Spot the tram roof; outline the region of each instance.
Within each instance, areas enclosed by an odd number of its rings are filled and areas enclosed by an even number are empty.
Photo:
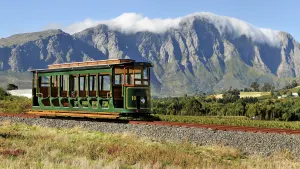
[[[113,59],[109,60],[99,60],[95,61],[77,62],[66,63],[60,64],[56,64],[48,65],[48,69],[35,69],[30,71],[33,72],[58,72],[74,70],[82,70],[101,69],[110,68],[114,66],[143,66],[150,67],[154,66],[150,63],[148,62],[136,62],[135,60],[127,59]]]

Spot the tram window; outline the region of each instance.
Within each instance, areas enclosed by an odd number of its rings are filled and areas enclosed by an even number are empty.
[[[144,68],[143,71],[143,79],[148,79],[148,68]]]
[[[42,76],[41,79],[41,86],[44,87],[49,87],[50,85],[50,81],[48,76]]]
[[[78,89],[78,85],[76,84],[78,84],[77,79],[78,78],[74,76],[73,83],[73,89],[74,91]]]
[[[109,75],[107,76],[103,76],[103,82],[102,85],[103,83],[102,90],[106,91],[110,91],[110,76]]]
[[[115,84],[118,84],[116,85],[120,84],[120,75],[115,75],[114,81],[115,79]]]
[[[69,91],[73,91],[77,89],[76,86],[76,77],[72,75],[70,75],[69,80]]]
[[[148,78],[149,74],[149,68],[145,67],[136,67],[135,70],[135,75],[134,77],[136,86],[137,85],[149,85],[149,76]]]
[[[101,83],[102,79],[102,76],[99,75],[98,78],[98,87],[97,85],[99,92],[102,88],[101,87],[102,81]]]
[[[55,78],[58,76],[52,76],[52,82],[51,86],[54,87],[58,87],[57,79]],[[49,82],[50,84],[50,79]]]
[[[124,75],[122,74],[119,74],[115,75],[115,84],[118,85],[125,83],[124,82]]]
[[[141,81],[135,80],[135,84],[140,85],[142,84]]]
[[[89,78],[89,85],[90,91],[95,91],[96,89],[96,76],[95,75],[91,75]]]
[[[135,79],[141,79],[141,73],[135,73]]]
[[[134,78],[135,80],[135,84],[137,85],[141,85],[142,83],[142,81],[140,80],[142,77],[142,69],[140,67],[136,67],[135,70]]]
[[[80,82],[80,91],[85,91],[85,76],[80,76],[79,80],[80,80],[79,84]]]
[[[68,80],[69,76],[68,75],[64,75],[62,76],[63,80],[62,78],[63,91],[67,91],[68,89],[68,82],[69,78]]]
[[[126,74],[126,84],[130,84],[128,85],[132,84],[133,80],[133,74]]]
[[[126,72],[126,84],[127,84],[131,85],[133,82],[133,77],[134,79],[133,74],[133,69],[131,68],[127,68],[125,72]]]

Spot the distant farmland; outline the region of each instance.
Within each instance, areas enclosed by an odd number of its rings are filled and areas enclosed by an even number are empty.
[[[241,98],[250,97],[257,97],[266,96],[272,94],[269,92],[240,92],[240,96]],[[222,98],[222,95],[224,94],[218,94],[214,95],[216,98]]]

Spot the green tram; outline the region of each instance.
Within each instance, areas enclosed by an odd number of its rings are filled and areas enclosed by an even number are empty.
[[[50,116],[65,116],[103,118],[117,118],[121,116],[141,116],[150,114],[151,101],[150,96],[150,73],[151,63],[143,62],[138,62],[128,59],[119,59],[115,60],[104,60],[58,64],[49,65],[47,69],[42,69],[32,70],[33,75],[32,86],[32,110],[27,113],[32,114]]]

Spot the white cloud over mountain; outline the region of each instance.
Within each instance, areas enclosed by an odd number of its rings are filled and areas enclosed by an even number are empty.
[[[83,21],[74,23],[65,27],[58,24],[50,24],[45,28],[58,28],[63,30],[71,34],[76,33],[88,28],[95,26],[99,24],[106,24],[110,29],[120,31],[124,33],[134,33],[142,31],[149,31],[155,33],[163,33],[172,28],[176,29],[180,29],[180,22],[184,20],[196,18],[203,19],[208,22],[215,25],[221,34],[229,33],[232,37],[238,37],[242,35],[245,35],[250,38],[254,41],[261,43],[267,43],[273,46],[277,46],[281,43],[277,36],[279,32],[271,29],[258,28],[244,21],[235,18],[224,16],[217,15],[212,13],[204,12],[199,12],[182,17],[161,19],[162,18],[155,18],[151,19],[140,14],[132,13],[125,13],[113,19],[109,20],[99,21],[101,20],[86,19]]]

